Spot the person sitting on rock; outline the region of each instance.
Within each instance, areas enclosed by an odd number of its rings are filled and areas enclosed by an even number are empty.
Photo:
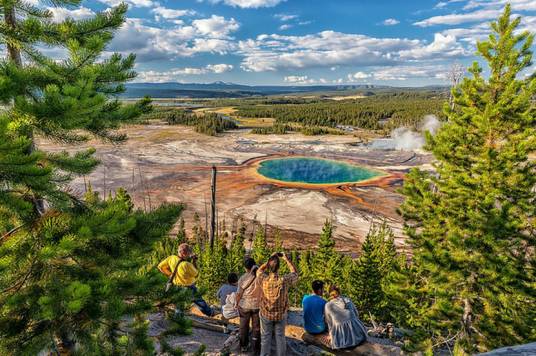
[[[233,293],[236,293],[238,289],[237,285],[238,279],[238,275],[235,273],[229,273],[227,279],[227,283],[222,285],[216,294],[216,296],[219,300],[222,307],[226,304],[226,300],[229,295]]]
[[[324,282],[319,280],[312,281],[312,287],[313,293],[304,296],[302,302],[304,322],[304,329],[309,333],[313,335],[322,334],[327,330],[324,318],[324,309],[327,302],[323,297],[324,289]]]
[[[170,278],[173,276],[173,280],[171,281],[175,286],[187,288],[192,290],[193,302],[200,310],[204,314],[208,316],[213,316],[215,313],[213,309],[208,305],[202,297],[198,295],[198,291],[195,283],[198,276],[198,271],[196,266],[197,260],[197,256],[193,252],[190,246],[186,243],[179,244],[178,255],[171,255],[158,264],[158,269],[165,275]]]
[[[331,349],[343,349],[358,346],[367,340],[367,332],[363,324],[359,319],[358,312],[352,301],[347,297],[341,295],[340,289],[336,286],[332,285],[329,290],[330,300],[325,307],[325,319],[329,333],[330,345]]]

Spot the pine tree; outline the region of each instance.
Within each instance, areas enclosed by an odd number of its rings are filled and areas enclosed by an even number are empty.
[[[14,350],[21,354],[35,354],[55,343],[55,347],[67,353],[72,352],[75,343],[80,352],[88,354],[120,352],[122,347],[119,323],[125,314],[138,315],[147,311],[156,300],[167,300],[162,294],[163,276],[154,269],[146,273],[139,273],[139,267],[146,263],[147,254],[152,250],[152,243],[158,240],[170,230],[182,209],[180,206],[164,206],[148,214],[129,211],[127,203],[123,200],[115,198],[89,205],[81,212],[67,212],[49,211],[40,220],[40,227],[31,231],[17,234],[0,246],[0,254],[2,258],[0,284],[2,291],[0,298],[0,354],[11,354]],[[171,295],[169,302],[175,301]]]
[[[333,232],[334,228],[332,222],[326,219],[320,237],[318,241],[317,248],[312,259],[312,275],[313,279],[318,279],[323,280],[329,283],[338,284],[342,281],[342,263],[341,265],[342,257],[335,249],[335,241],[333,238]]]
[[[183,217],[182,216],[179,220],[179,224],[178,231],[176,235],[176,238],[177,246],[183,243],[187,242],[187,238],[185,226],[185,222]]]
[[[216,293],[222,284],[226,282],[229,271],[227,258],[228,258],[225,241],[217,235],[212,249],[207,244],[202,251],[200,261],[198,261],[199,271],[199,277],[198,284],[202,289],[202,293],[206,295],[206,299],[212,301],[216,301]]]
[[[155,242],[165,236],[183,208],[179,206],[165,206],[148,214],[133,210],[132,203],[125,191],[101,201],[89,188],[86,202],[62,188],[75,176],[88,174],[100,163],[94,156],[94,149],[82,150],[72,154],[47,152],[38,147],[36,138],[42,136],[67,143],[79,143],[95,137],[114,142],[122,142],[126,137],[113,130],[150,109],[148,99],[129,105],[118,102],[116,95],[124,91],[124,82],[134,78],[134,56],[113,55],[101,60],[102,53],[113,37],[113,32],[123,24],[127,7],[122,5],[98,14],[93,18],[79,21],[68,19],[61,23],[51,22],[52,13],[25,1],[0,1],[3,18],[0,28],[0,42],[7,47],[8,58],[0,61],[0,100],[5,107],[0,116],[0,288],[0,354],[34,354],[53,345],[60,353],[67,354],[75,349],[82,354],[117,354],[126,352],[126,344],[133,353],[137,347],[149,349],[137,332],[130,336],[119,336],[119,320],[127,314],[140,316],[156,299],[181,301],[184,296],[161,296],[163,278],[155,269],[145,273],[139,269],[145,264]],[[67,53],[67,57],[59,60],[46,57],[40,50],[44,46]],[[53,5],[79,5],[77,0],[52,1]],[[142,324],[133,327],[142,333]]]
[[[9,124],[9,133],[15,141],[27,139],[25,153],[29,156],[18,160],[39,160],[39,165],[45,167],[41,173],[48,171],[49,182],[43,182],[44,176],[36,177],[37,172],[28,172],[28,178],[24,179],[10,174],[3,175],[0,193],[4,206],[2,210],[8,210],[15,214],[11,217],[21,220],[31,218],[35,213],[43,215],[46,205],[59,207],[72,204],[72,197],[55,183],[67,183],[74,175],[89,174],[99,162],[93,156],[94,150],[90,149],[71,155],[64,153],[48,153],[38,150],[34,136],[39,135],[69,143],[85,142],[92,136],[119,142],[125,139],[124,135],[114,133],[113,129],[118,128],[121,123],[131,120],[147,110],[149,101],[144,100],[132,105],[124,105],[111,96],[124,91],[124,82],[134,78],[135,74],[132,70],[134,63],[134,55],[124,57],[114,53],[108,60],[96,61],[112,38],[112,32],[122,26],[127,8],[123,5],[98,14],[94,18],[78,21],[68,19],[61,23],[51,22],[52,13],[23,1],[3,1],[0,7],[5,16],[0,31],[2,40],[8,49],[8,59],[0,61],[0,99],[8,108],[1,115]],[[48,58],[41,53],[38,46],[43,44],[65,50],[70,56],[60,61]],[[21,210],[20,199],[31,203],[35,208]],[[79,0],[55,1],[56,5],[71,4],[77,5]],[[21,162],[13,160],[13,166]]]
[[[192,237],[193,239],[200,248],[202,250],[204,246],[206,241],[205,237],[205,232],[201,226],[201,223],[199,215],[196,211],[193,218]]]
[[[378,258],[374,253],[371,241],[367,238],[362,247],[362,254],[359,260],[354,261],[350,274],[350,279],[351,283],[349,287],[349,294],[355,302],[358,309],[366,319],[369,313],[377,316],[382,304],[384,297],[381,282],[380,262]]]
[[[31,200],[21,193],[17,194],[11,192],[16,191],[17,187],[29,189],[33,191],[42,193],[56,190],[51,181],[53,172],[50,167],[45,167],[40,163],[44,156],[41,152],[28,153],[33,142],[26,137],[18,134],[18,129],[12,127],[9,119],[5,115],[0,115],[0,234],[3,235],[7,232],[29,221],[27,217],[34,215],[34,207]]]
[[[379,225],[373,225],[366,237],[365,241],[362,246],[361,254],[359,258],[351,263],[348,276],[346,279],[348,292],[365,318],[367,318],[369,313],[373,315],[377,320],[388,321],[388,310],[390,306],[390,301],[386,292],[392,273],[398,269],[400,261],[394,243],[394,235],[388,225],[385,222]]]
[[[245,249],[244,244],[246,228],[245,224],[241,222],[239,229],[233,237],[229,251],[228,256],[228,270],[231,272],[240,273],[244,271]]]
[[[266,262],[270,256],[270,250],[268,246],[266,237],[263,229],[259,226],[257,229],[252,248],[251,257],[259,264]]]
[[[536,119],[534,101],[536,93],[536,74],[523,78],[523,71],[531,66],[533,35],[518,30],[520,19],[511,20],[511,9],[508,4],[499,19],[491,25],[492,33],[487,41],[477,43],[478,52],[489,64],[489,79],[483,78],[481,66],[475,62],[469,70],[473,78],[467,78],[453,91],[454,103],[453,110],[447,104],[444,109],[448,120],[434,137],[428,135],[426,148],[433,153],[435,174],[414,170],[407,176],[403,190],[406,200],[401,209],[407,224],[406,229],[413,252],[412,264],[405,279],[401,278],[399,285],[400,299],[405,298],[411,326],[420,329],[420,340],[434,338],[429,344],[440,344],[455,339],[457,347],[470,353],[535,340],[536,280],[535,276],[536,218],[536,162],[527,156],[536,151]]]
[[[91,182],[88,182],[87,186],[87,190],[84,195],[84,202],[85,200],[86,204],[93,205],[97,204],[99,200],[99,196],[98,192],[94,192],[92,186]]]
[[[131,197],[126,190],[122,187],[120,187],[116,192],[115,200],[116,198],[116,200],[124,202],[129,212],[133,211],[134,208],[134,204]]]
[[[171,255],[177,255],[178,251],[178,248],[181,243],[187,242],[187,236],[186,236],[184,219],[181,217],[179,220],[179,228],[176,236],[168,235],[163,238],[154,245],[153,250],[145,266],[143,266],[141,270],[146,272],[155,269],[160,262],[167,257]],[[193,248],[195,253],[196,246],[194,244]],[[118,191],[117,197],[121,196]]]
[[[271,250],[271,253],[280,252],[286,252],[283,245],[283,241],[281,232],[278,227],[277,229],[276,227],[274,234],[273,241],[273,246]],[[286,263],[282,263],[280,266],[280,273],[282,274],[286,274],[290,272],[290,271]]]
[[[278,227],[277,229],[276,227],[274,234],[274,244],[273,251],[276,252],[282,251],[284,250],[282,237],[281,232]]]
[[[298,289],[301,295],[303,295],[311,293],[311,284],[313,280],[313,274],[312,261],[314,256],[312,252],[308,250],[300,252],[297,266],[299,273]]]

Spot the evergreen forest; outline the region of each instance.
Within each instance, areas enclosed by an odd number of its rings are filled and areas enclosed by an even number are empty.
[[[236,127],[234,121],[209,113],[200,118],[184,111],[154,111],[149,97],[128,104],[117,99],[126,82],[135,79],[135,55],[102,55],[118,29],[124,24],[127,7],[124,3],[85,19],[51,22],[52,14],[28,1],[3,0],[0,39],[8,55],[0,61],[0,98],[3,106],[0,116],[0,355],[34,355],[44,352],[63,355],[154,355],[154,340],[148,336],[148,314],[174,304],[183,312],[191,306],[186,292],[165,293],[166,278],[155,268],[159,261],[176,251],[180,242],[189,241],[199,258],[199,288],[209,301],[230,272],[240,273],[246,254],[263,263],[272,252],[285,250],[284,234],[256,223],[238,221],[229,229],[222,227],[212,248],[207,242],[207,232],[198,214],[187,228],[180,214],[187,208],[181,204],[164,204],[148,211],[137,208],[125,188],[101,197],[88,183],[84,196],[68,188],[73,179],[93,172],[99,164],[94,149],[51,152],[39,146],[40,137],[74,146],[95,139],[120,144],[129,138],[117,130],[149,114],[173,124],[193,126],[198,132],[214,135]],[[491,24],[492,35],[477,44],[480,61],[467,68],[469,75],[452,89],[452,105],[445,104],[446,98],[413,93],[378,95],[348,102],[312,102],[238,106],[238,116],[276,118],[277,132],[285,132],[296,123],[315,132],[316,128],[349,125],[369,129],[417,125],[424,114],[436,114],[444,123],[435,135],[427,134],[425,149],[433,155],[433,172],[412,168],[399,191],[406,198],[399,209],[410,254],[397,251],[394,234],[383,221],[374,222],[356,257],[338,253],[335,226],[327,219],[314,249],[287,251],[300,270],[299,285],[291,290],[290,301],[297,306],[315,278],[336,284],[353,299],[364,322],[391,322],[406,331],[404,349],[432,354],[443,349],[457,355],[469,355],[505,346],[536,341],[536,76],[533,70],[534,34],[520,30],[520,21],[507,4],[501,16]],[[184,314],[169,317],[176,333],[188,333],[190,325]],[[53,0],[50,5],[80,7],[80,0]],[[48,56],[44,48],[56,48],[65,55],[60,60]],[[180,354],[180,350],[168,350],[170,354]]]

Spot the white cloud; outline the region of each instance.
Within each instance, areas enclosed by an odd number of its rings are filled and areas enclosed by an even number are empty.
[[[227,37],[230,33],[234,32],[239,29],[240,25],[234,18],[227,20],[221,16],[213,15],[209,18],[205,19],[194,20],[191,25],[202,35],[209,35],[216,38],[222,38]]]
[[[155,6],[155,2],[151,0],[97,0],[100,2],[110,6],[117,6],[121,4],[121,3],[125,3],[133,7],[151,7]]]
[[[216,53],[222,55],[226,54],[235,49],[236,45],[231,41],[225,39],[209,38],[198,38],[193,41],[193,46],[189,49],[191,49],[192,54],[204,52],[212,53]]]
[[[399,24],[400,22],[399,20],[392,18],[388,18],[381,23],[386,26],[391,26]]]
[[[501,14],[504,7],[507,3],[510,3],[513,11],[536,11],[536,1],[532,0],[469,0],[463,9],[469,12],[457,13],[453,13],[444,15],[434,16],[414,23],[415,26],[426,27],[437,25],[456,25],[464,23],[477,22],[488,20],[494,20]],[[464,1],[462,0],[451,0],[447,2],[441,2],[436,5],[436,8],[444,8],[450,3]]]
[[[157,7],[151,10],[151,11],[155,16],[155,18],[158,22],[162,19],[167,20],[180,18],[181,17],[194,15],[196,12],[192,10],[169,9],[161,6],[157,6]]]
[[[279,25],[279,30],[283,31],[286,30],[287,30],[293,27],[293,25],[289,24],[284,24],[280,26]]]
[[[253,72],[276,71],[283,69],[297,69],[315,67],[358,66],[367,66],[390,65],[404,61],[424,59],[439,60],[468,54],[454,36],[436,35],[434,42],[430,43],[420,40],[401,38],[376,38],[358,34],[349,34],[331,31],[325,31],[320,33],[301,36],[267,35],[261,35],[256,38],[239,42],[240,53],[244,56],[241,66],[244,70]]]
[[[293,20],[298,18],[298,16],[297,15],[285,14],[275,14],[274,17],[279,20],[284,22]]]
[[[454,36],[462,42],[469,43],[474,46],[478,40],[479,41],[486,40],[491,31],[491,29],[488,22],[483,22],[466,28],[462,27],[451,28],[443,31],[442,34],[445,36]],[[529,31],[533,33],[536,32],[536,16],[523,16],[518,31]]]
[[[442,1],[436,4],[437,5],[433,8],[440,9],[444,8],[446,7],[452,3],[461,2],[467,1],[465,0],[448,0],[446,1]]]
[[[430,59],[435,57],[441,53],[443,57],[458,57],[471,55],[460,43],[458,43],[455,35],[449,34],[444,35],[440,33],[436,33],[434,36],[434,41],[428,45],[407,50],[403,50],[399,52],[401,58],[416,59]]]
[[[173,59],[179,57],[186,57],[201,53],[208,53],[225,54],[237,47],[228,34],[238,28],[238,24],[234,19],[226,20],[222,17],[211,18],[194,20],[191,25],[183,25],[180,21],[177,27],[164,29],[146,25],[142,19],[128,19],[125,23],[115,34],[109,50],[124,53],[136,53],[139,62],[146,62],[156,60]]]
[[[477,22],[484,20],[493,19],[497,18],[500,14],[502,10],[496,9],[482,9],[471,13],[455,14],[450,14],[431,17],[427,19],[420,21],[414,23],[414,25],[422,27],[427,27],[437,25],[453,25],[470,22]]]
[[[498,8],[502,9],[507,3],[510,3],[514,11],[527,11],[536,10],[536,2],[533,0],[470,0],[464,7],[464,9],[472,9],[481,7],[486,8]]]
[[[411,48],[411,40],[389,39],[377,39],[362,35],[348,34],[331,31],[325,31],[320,33],[302,36],[260,35],[256,40],[240,41],[239,45],[245,57],[241,65],[245,70],[254,72],[269,71],[276,71],[283,68],[298,68],[332,66],[351,64],[356,65],[369,65],[393,61],[385,56],[385,50],[392,48]]]
[[[275,14],[274,17],[280,21],[285,23],[279,26],[278,28],[280,31],[284,31],[292,28],[296,26],[300,26],[307,25],[311,23],[311,21],[299,21],[299,16],[297,15],[279,13],[281,14]]]
[[[445,66],[429,65],[421,65],[417,66],[398,66],[378,68],[374,70],[373,77],[375,80],[382,81],[404,81],[410,79],[436,79],[445,80],[449,69]]]
[[[316,82],[316,80],[312,79],[307,76],[286,76],[285,78],[284,76],[284,81],[288,83],[297,84],[312,84]]]
[[[75,20],[78,20],[91,17],[95,15],[95,12],[88,8],[84,7],[73,9],[69,9],[61,7],[50,7],[46,8],[52,13],[52,20],[55,22],[61,22],[67,19],[67,18],[71,18]]]
[[[233,69],[233,65],[227,64],[217,64],[213,65],[207,65],[206,68],[207,70],[217,74],[219,74],[230,71]]]
[[[222,2],[227,5],[235,7],[246,8],[254,8],[269,7],[273,7],[286,0],[208,0],[213,3],[218,3]]]
[[[370,74],[360,71],[352,74],[348,74],[348,79],[350,82],[359,81],[370,78],[371,76]]]
[[[158,83],[179,81],[181,77],[194,75],[219,74],[233,70],[233,66],[229,64],[210,64],[204,67],[192,67],[178,68],[166,71],[156,71],[152,70],[148,71],[142,71],[138,73],[137,82],[143,82]]]

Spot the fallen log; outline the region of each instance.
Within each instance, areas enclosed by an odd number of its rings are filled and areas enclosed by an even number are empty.
[[[202,321],[195,319],[192,318],[191,321],[193,327],[222,333],[226,333],[227,332],[227,328],[225,326],[207,322]]]
[[[186,317],[187,316],[192,319],[195,319],[200,320],[204,322],[216,324],[225,326],[225,325],[229,324],[229,323],[223,320],[219,319],[191,313],[186,313]]]
[[[399,347],[370,342],[365,342],[360,345],[353,348],[341,350],[334,350],[330,348],[329,339],[324,335],[314,335],[307,333],[303,333],[302,339],[306,344],[310,344],[319,347],[328,352],[334,355],[345,355],[368,356],[399,356],[403,355],[402,351]]]

